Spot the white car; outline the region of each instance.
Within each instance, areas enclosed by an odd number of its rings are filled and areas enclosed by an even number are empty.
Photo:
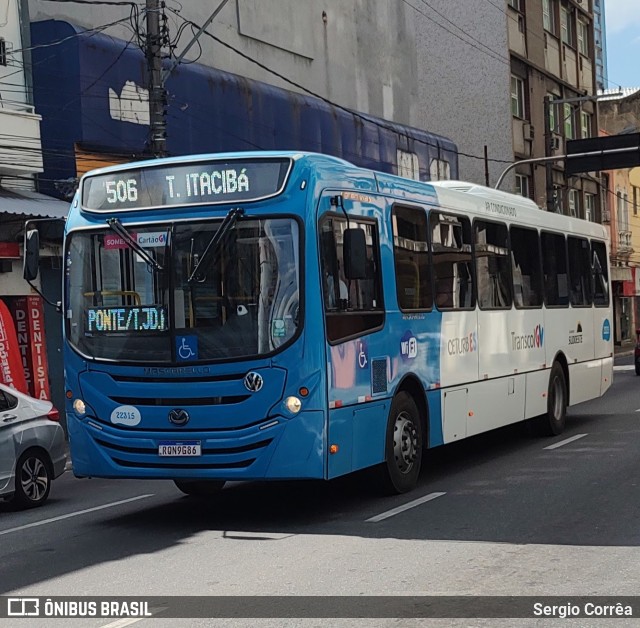
[[[64,472],[66,461],[66,452],[64,432],[58,421],[60,416],[51,402],[38,400],[0,383],[0,499],[13,500],[19,507],[30,508],[42,505],[48,497],[52,481]]]

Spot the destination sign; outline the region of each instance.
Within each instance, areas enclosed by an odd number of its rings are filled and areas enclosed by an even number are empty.
[[[86,333],[90,334],[97,333],[127,333],[160,332],[167,330],[167,316],[166,307],[157,305],[150,306],[94,307],[86,309]]]
[[[168,207],[201,205],[258,200],[282,193],[291,164],[291,159],[273,159],[241,160],[162,164],[127,170],[115,170],[106,174],[84,177],[82,187],[82,208],[91,211],[105,211],[147,209]]]

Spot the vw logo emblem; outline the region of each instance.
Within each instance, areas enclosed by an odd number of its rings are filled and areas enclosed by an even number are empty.
[[[183,409],[174,409],[169,412],[168,417],[169,421],[175,425],[182,426],[186,424],[190,419],[189,415],[187,411]]]
[[[244,384],[247,390],[252,392],[256,392],[260,391],[263,386],[263,380],[262,376],[258,373],[253,371],[246,374],[244,378]]]

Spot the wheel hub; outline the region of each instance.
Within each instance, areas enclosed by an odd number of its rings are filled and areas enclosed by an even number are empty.
[[[36,458],[31,458],[26,460],[22,468],[22,476],[21,481],[24,493],[30,499],[34,501],[39,501],[44,495],[46,491],[48,483],[46,470],[40,460]]]
[[[405,474],[410,472],[417,458],[418,446],[418,442],[417,431],[410,415],[403,411],[398,414],[394,426],[394,456],[397,467],[401,473]]]

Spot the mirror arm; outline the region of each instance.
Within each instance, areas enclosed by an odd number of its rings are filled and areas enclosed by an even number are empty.
[[[54,302],[47,298],[30,280],[26,280],[30,286],[47,304],[55,308],[58,313],[62,313],[62,302],[60,301]]]

